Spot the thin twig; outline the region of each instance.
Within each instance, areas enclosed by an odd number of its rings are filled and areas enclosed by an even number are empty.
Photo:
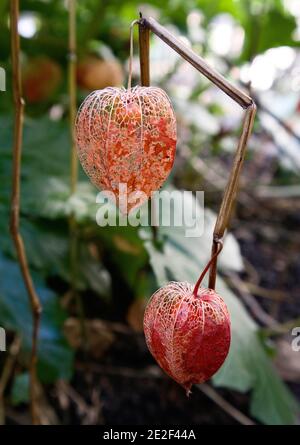
[[[290,299],[288,295],[284,292],[276,289],[267,289],[252,283],[253,282],[244,281],[244,283],[252,294],[253,294],[260,297],[277,301],[281,301],[288,300]]]
[[[233,273],[228,273],[227,276],[229,278],[230,284],[236,288],[242,298],[244,302],[250,310],[254,317],[259,321],[265,326],[270,327],[274,327],[278,323],[275,319],[262,309],[262,308],[253,295],[251,295],[248,289],[246,284],[239,278],[237,274]]]
[[[295,327],[300,326],[300,317],[283,323],[279,323],[274,325],[270,327],[263,328],[260,330],[264,335],[269,336],[276,336],[285,334],[289,332]]]
[[[139,20],[139,49],[140,71],[140,75],[141,85],[146,87],[150,87],[150,30],[142,25]],[[149,203],[149,212],[151,224],[151,229],[154,242],[158,240],[158,224],[155,206],[151,204],[154,203],[153,197]],[[140,12],[140,19],[142,19],[142,15]]]
[[[106,365],[91,364],[88,370],[98,374],[114,376],[121,376],[125,378],[140,379],[166,379],[167,377],[158,366],[149,366],[143,369],[136,370],[131,368],[123,367],[117,367]],[[255,423],[227,401],[214,389],[209,385],[204,383],[200,385],[195,386],[200,390],[224,411],[240,423],[244,425],[254,425]],[[77,364],[80,369],[85,369],[85,365]]]
[[[212,263],[215,259],[221,252],[223,248],[223,242],[220,240],[217,241],[218,245],[218,249],[215,253],[210,259],[200,276],[196,284],[195,285],[193,292],[194,296],[197,297],[199,288],[202,282]]]
[[[196,387],[201,391],[217,405],[225,412],[233,418],[239,423],[243,425],[255,425],[255,422],[249,418],[228,402],[213,388],[209,384],[204,383]]]
[[[33,323],[32,338],[32,346],[30,362],[30,404],[32,423],[37,425],[38,417],[36,407],[36,396],[35,391],[37,379],[36,370],[38,334],[42,308],[31,277],[29,269],[23,240],[19,230],[20,224],[19,218],[20,208],[20,183],[21,161],[23,130],[24,102],[22,95],[20,57],[20,44],[18,30],[19,8],[19,0],[12,0],[10,16],[11,30],[12,71],[13,83],[13,91],[15,108],[14,125],[13,160],[12,183],[11,213],[10,226],[11,235],[15,245],[18,259],[29,298],[32,312]]]
[[[151,17],[147,18],[141,16],[139,23],[141,35],[140,44],[143,43],[143,30],[146,28],[153,32],[170,47],[220,89],[242,107],[245,111],[241,134],[235,154],[231,170],[215,225],[211,255],[212,261],[210,266],[209,281],[209,288],[214,289],[216,280],[218,243],[222,239],[229,222],[233,205],[238,189],[240,175],[244,159],[247,144],[253,127],[256,110],[256,106],[252,98],[239,88],[225,78],[212,67],[208,65],[206,61],[174,36],[170,32]],[[148,52],[144,43],[144,50],[140,51],[141,65],[145,78],[147,75],[147,69],[149,71]]]
[[[135,20],[131,23],[130,28],[130,53],[129,60],[128,79],[127,90],[130,90],[132,85],[132,71],[133,53],[133,49],[134,31],[134,26],[140,22],[137,20]]]
[[[68,79],[69,97],[69,119],[71,146],[70,171],[71,180],[70,183],[70,195],[74,194],[76,191],[78,179],[78,164],[76,144],[75,133],[75,123],[77,107],[76,94],[77,94],[76,75],[77,55],[76,32],[76,0],[69,0],[68,6],[69,8],[69,44],[68,42],[69,52]],[[71,214],[69,219],[70,239],[70,258],[71,280],[71,286],[72,294],[75,298],[81,324],[81,332],[83,340],[86,338],[85,319],[83,304],[80,295],[77,290],[78,262],[78,233],[76,220],[74,214]]]
[[[68,76],[69,98],[69,112],[70,126],[71,148],[71,194],[73,194],[76,190],[77,181],[78,177],[78,163],[76,150],[75,135],[74,125],[76,116],[76,61],[77,57],[76,50],[76,0],[69,0],[69,53]]]
[[[0,379],[0,425],[5,425],[5,418],[4,397],[4,393],[12,373],[16,359],[20,349],[21,343],[20,337],[17,334],[10,346],[8,356],[4,364],[2,372]]]

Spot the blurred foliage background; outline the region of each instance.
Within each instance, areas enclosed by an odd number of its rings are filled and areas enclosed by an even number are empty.
[[[177,116],[179,137],[176,162],[166,187],[181,190],[205,190],[205,234],[197,240],[184,237],[184,227],[159,228],[157,242],[153,241],[151,231],[138,227],[99,227],[96,223],[96,191],[81,170],[76,193],[70,196],[70,144],[68,114],[68,3],[62,0],[22,0],[19,27],[24,95],[26,102],[22,167],[21,227],[35,284],[43,305],[42,323],[39,338],[39,402],[41,423],[130,423],[210,424],[245,422],[223,404],[225,399],[255,422],[271,424],[291,424],[299,421],[300,374],[299,353],[291,349],[291,329],[299,324],[300,260],[299,256],[300,184],[300,100],[300,12],[298,0],[187,0],[149,1],[146,5],[136,1],[88,0],[77,2],[78,88],[78,106],[90,90],[125,83],[129,50],[129,24],[142,12],[157,19],[229,79],[249,92],[257,102],[258,112],[242,176],[240,193],[219,265],[217,289],[227,302],[231,313],[233,334],[232,345],[227,361],[210,383],[215,389],[210,399],[197,387],[189,400],[177,385],[161,375],[146,348],[142,332],[142,315],[147,299],[158,286],[171,279],[195,281],[209,258],[213,226],[239,135],[242,114],[240,108],[155,37],[151,37],[151,83],[165,88],[172,100]],[[7,384],[0,393],[1,421],[15,424],[28,422],[28,355],[31,344],[31,315],[27,297],[8,230],[11,181],[13,114],[8,0],[2,0],[0,6],[0,66],[6,70],[6,92],[0,92],[0,173],[1,177],[0,200],[0,325],[7,330],[8,348],[20,338],[21,345]],[[70,269],[69,217],[75,217],[78,243],[76,275]],[[135,34],[134,78],[139,83],[138,39]],[[0,353],[0,365],[4,373],[9,354]],[[215,404],[216,394],[222,398],[221,407]]]

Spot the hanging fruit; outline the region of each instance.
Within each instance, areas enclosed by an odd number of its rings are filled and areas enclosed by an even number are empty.
[[[155,87],[143,87],[137,86],[131,89],[130,84],[128,89],[110,87],[92,92],[84,101],[79,110],[76,122],[76,136],[79,159],[85,171],[94,185],[100,189],[113,192],[117,203],[120,204],[119,193],[119,184],[125,184],[127,189],[125,193],[127,202],[127,209],[123,207],[122,211],[126,212],[140,204],[150,197],[152,192],[159,189],[170,173],[174,161],[176,145],[176,119],[168,96],[162,89]]]
[[[124,88],[110,87],[92,92],[83,102],[78,112],[75,129],[79,159],[85,171],[94,185],[100,189],[112,193],[122,213],[127,213],[132,209],[139,206],[149,198],[153,192],[160,188],[170,173],[175,158],[176,142],[176,118],[170,101],[166,93],[161,88],[140,86],[131,87],[133,50],[133,26],[139,21],[134,21],[130,28],[130,45],[129,72],[127,90]]]
[[[228,353],[230,345],[230,320],[227,308],[221,297],[212,289],[202,288],[195,294],[192,284],[184,282],[171,282],[154,293],[149,302],[144,315],[144,329],[147,345],[151,353],[163,370],[178,383],[184,387],[188,395],[193,384],[199,384],[209,379],[222,365]]]
[[[28,60],[22,69],[22,82],[24,98],[29,103],[37,103],[49,100],[55,93],[61,84],[62,78],[62,71],[60,65],[53,60],[47,57],[42,56]]]
[[[144,332],[149,350],[160,366],[168,375],[185,388],[187,395],[189,395],[192,385],[203,383],[215,374],[224,362],[228,354],[231,340],[230,319],[229,313],[226,305],[222,298],[212,289],[200,287],[203,279],[213,263],[224,247],[222,241],[218,238],[217,243],[218,248],[202,272],[195,286],[185,282],[170,282],[155,292],[147,305],[144,316]]]
[[[77,67],[77,79],[78,85],[82,88],[86,90],[92,91],[97,89],[101,89],[105,88],[109,86],[119,86],[123,84],[123,73],[121,64],[115,59],[103,60],[93,55],[90,55],[80,60]]]

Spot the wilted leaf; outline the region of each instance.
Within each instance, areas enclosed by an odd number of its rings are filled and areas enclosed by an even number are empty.
[[[86,338],[84,338],[81,329],[80,320],[73,318],[68,318],[64,325],[64,331],[67,339],[72,348],[76,349],[80,348],[86,350],[96,359],[98,359],[102,357],[114,342],[115,338],[114,334],[102,320],[93,319],[85,321],[85,332]]]

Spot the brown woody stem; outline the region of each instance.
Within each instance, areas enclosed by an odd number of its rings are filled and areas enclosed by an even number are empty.
[[[194,296],[197,297],[198,291],[201,284],[206,274],[210,268],[212,263],[213,263],[219,254],[222,250],[223,246],[223,242],[220,240],[216,241],[216,242],[218,245],[217,251],[216,251],[207,264],[204,269],[195,285],[193,292]]]
[[[12,0],[10,12],[11,40],[12,64],[12,78],[14,103],[15,107],[14,124],[13,151],[12,184],[10,231],[16,250],[24,282],[28,293],[32,314],[33,323],[32,336],[32,345],[29,369],[30,379],[30,407],[32,423],[37,425],[39,422],[36,400],[37,374],[36,370],[37,358],[37,348],[39,327],[42,308],[32,280],[29,268],[25,249],[22,237],[20,233],[20,183],[23,130],[24,108],[24,101],[22,97],[21,71],[20,62],[20,41],[18,31],[19,9],[19,0]]]
[[[139,47],[140,63],[140,67],[141,85],[146,87],[150,86],[150,60],[149,56],[150,50],[150,30],[146,27],[141,24],[141,21],[138,21],[139,27]],[[157,240],[158,234],[158,228],[157,217],[155,213],[155,206],[152,206],[150,202],[149,207],[150,217],[152,234],[153,236],[153,240]]]
[[[245,111],[242,132],[235,155],[225,192],[221,204],[214,231],[211,259],[207,266],[210,270],[209,283],[209,288],[214,289],[215,287],[217,267],[217,258],[219,251],[218,247],[228,225],[239,182],[239,178],[244,159],[247,144],[253,127],[256,110],[256,106],[252,98],[225,78],[213,68],[190,48],[185,45],[151,17],[145,18],[141,16],[139,23],[140,35],[140,61],[142,85],[150,85],[149,62],[149,33],[150,29],[154,33],[169,46],[220,89],[242,107]]]

